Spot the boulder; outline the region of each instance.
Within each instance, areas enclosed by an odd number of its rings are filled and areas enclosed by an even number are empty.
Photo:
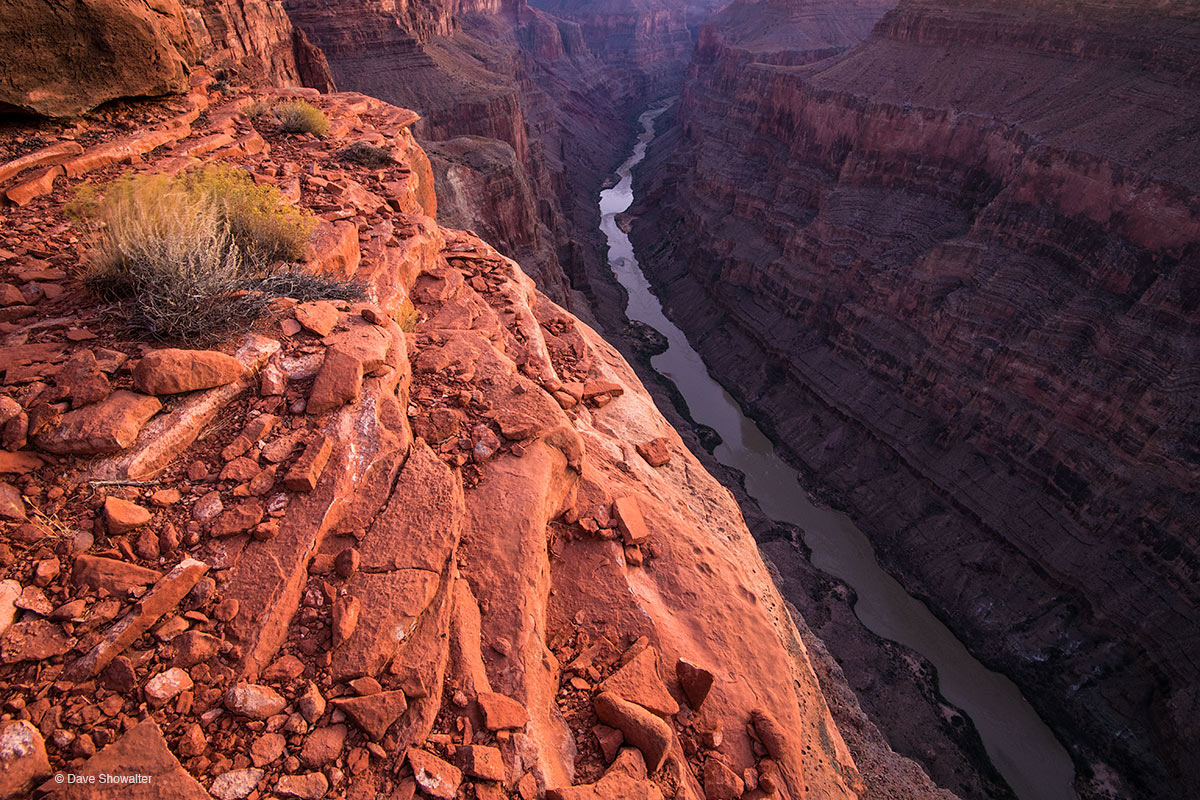
[[[179,0],[71,0],[49,3],[39,0],[0,0],[0,75],[7,76],[0,84],[0,110],[7,108],[50,117],[72,117],[112,99],[124,97],[159,96],[188,90],[188,66],[195,46]]]
[[[145,423],[161,409],[161,402],[154,397],[118,389],[104,400],[67,412],[57,424],[34,438],[35,444],[41,449],[51,453],[73,455],[92,455],[118,452],[133,444]]]
[[[166,395],[211,388],[228,384],[241,377],[245,369],[242,363],[232,356],[216,351],[185,350],[169,348],[148,352],[138,363],[133,373],[134,385],[138,390],[153,395]]]

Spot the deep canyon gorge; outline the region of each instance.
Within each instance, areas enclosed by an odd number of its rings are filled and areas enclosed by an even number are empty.
[[[1200,424],[1200,7],[1175,0],[78,0],[0,0],[0,252],[4,385],[0,389],[0,695],[0,737],[37,737],[0,753],[0,797],[110,797],[103,790],[42,784],[52,773],[137,769],[155,774],[144,798],[678,798],[1165,799],[1191,796],[1200,772]],[[132,170],[180,174],[212,161],[231,162],[315,217],[306,268],[358,282],[364,299],[284,303],[223,355],[239,363],[224,381],[155,401],[145,379],[163,342],[131,335],[76,277],[87,256],[71,201],[79,187]],[[332,122],[328,134],[291,136],[269,125],[278,102],[311,102]],[[344,160],[352,141],[391,154],[376,165]]]

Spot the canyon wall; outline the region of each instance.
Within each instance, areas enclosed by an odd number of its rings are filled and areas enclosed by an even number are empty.
[[[475,236],[437,224],[432,167],[411,131],[417,114],[356,93],[225,86],[198,72],[184,96],[118,105],[86,123],[9,120],[0,163],[2,296],[0,334],[0,692],[5,698],[0,797],[95,798],[104,776],[151,776],[153,796],[202,800],[248,796],[506,798],[561,800],[746,797],[949,800],[915,766],[889,753],[891,777],[861,776],[831,715],[803,641],[731,496],[692,456],[622,357],[594,331],[542,294],[520,267]],[[307,275],[358,281],[364,296],[330,301],[277,296],[253,326],[206,350],[170,348],[130,328],[127,303],[98,302],[83,280],[93,239],[65,209],[78,190],[133,171],[169,174],[215,162],[248,172],[312,214],[316,224],[302,268]],[[326,137],[292,136],[254,108],[300,98],[320,108],[332,123]],[[343,146],[371,141],[395,155],[385,168],[340,161]],[[90,776],[94,783],[55,781],[55,773]]]
[[[597,215],[591,195],[619,160],[647,86],[672,69],[678,83],[691,46],[680,15],[633,6],[605,10],[636,29],[636,53],[609,51],[579,23],[551,15],[520,0],[480,3],[395,4],[358,0],[333,8],[315,0],[286,0],[290,17],[326,55],[339,85],[414,108],[423,116],[415,129],[434,159],[445,220],[493,235],[494,244],[521,262],[549,296],[588,316],[590,303],[573,289],[593,294],[589,276],[600,271]]]
[[[1200,378],[1200,160],[1200,11],[1180,3],[1064,3],[1051,0],[904,0],[859,47],[824,60],[806,32],[795,45],[779,30],[727,12],[723,26],[703,30],[682,97],[639,175],[633,238],[651,280],[714,371],[796,463],[856,518],[877,545],[880,559],[993,666],[1011,674],[1075,754],[1084,796],[1178,797],[1200,783],[1192,752],[1199,738],[1200,637],[1196,522],[1200,517],[1200,417],[1194,395]],[[797,16],[810,4],[788,3]]]
[[[328,91],[334,88],[331,74],[323,54],[307,38],[303,32],[293,27],[280,0],[181,0],[198,49],[210,70],[228,72],[234,80],[276,86],[303,86]]]

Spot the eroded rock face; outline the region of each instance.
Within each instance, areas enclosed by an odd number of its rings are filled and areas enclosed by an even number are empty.
[[[279,0],[249,0],[210,2],[203,0],[181,0],[198,48],[211,68],[231,71],[239,81],[280,86],[305,86],[327,91],[335,88],[324,54],[308,41],[303,32],[293,27]]]
[[[134,401],[138,423],[103,452],[65,449],[28,461],[12,476],[29,519],[66,520],[63,531],[41,531],[29,522],[0,522],[5,596],[21,614],[0,639],[0,684],[15,690],[5,702],[47,733],[50,767],[112,772],[116,761],[181,797],[236,797],[269,790],[285,796],[406,796],[418,783],[426,793],[495,795],[498,776],[520,796],[703,797],[704,763],[718,747],[733,774],[765,774],[788,797],[858,798],[866,786],[828,710],[802,643],[730,495],[689,454],[621,356],[592,330],[545,296],[518,266],[472,234],[439,226],[430,215],[428,164],[412,135],[413,113],[356,93],[216,88],[199,79],[175,125],[89,145],[64,168],[71,186],[32,198],[0,232],[0,258],[9,274],[38,275],[58,296],[3,332],[5,377],[3,413],[42,432],[130,428],[107,404]],[[348,221],[359,251],[338,268],[368,286],[370,302],[332,301],[317,314],[285,299],[251,332],[221,346],[241,376],[160,400],[123,390],[64,414],[60,391],[98,370],[120,385],[136,376],[120,366],[150,350],[115,327],[93,332],[63,320],[93,319],[95,299],[44,263],[75,264],[62,206],[84,174],[138,156],[137,169],[163,169],[217,135],[223,143],[207,157],[245,168],[264,182],[292,185],[302,204]],[[379,169],[339,163],[336,142],[289,136],[244,109],[299,95],[329,114],[333,136],[382,142],[397,162]],[[600,694],[614,699],[634,744],[621,753],[615,727],[592,727]],[[332,362],[356,389],[337,396],[321,389],[320,377]],[[671,457],[652,464],[637,446],[650,442]],[[763,712],[774,722],[770,752],[760,745]],[[681,679],[674,666],[682,659],[699,671]],[[67,787],[63,796],[95,797],[88,787]],[[107,410],[81,423],[70,416],[91,409]],[[663,771],[647,775],[641,748]],[[32,250],[33,231],[54,230]],[[702,700],[695,679],[713,677]],[[919,781],[917,797],[941,796]],[[208,126],[192,131],[202,107]]]
[[[177,0],[74,0],[52,4],[31,0],[4,0],[0,9],[0,108],[57,117],[76,115],[117,97],[159,96],[188,89],[188,63],[197,53],[184,13]]]
[[[798,70],[812,42],[726,12],[725,26],[703,32],[680,105],[641,174],[634,238],[649,276],[717,375],[804,468],[816,474],[856,516],[894,571],[931,602],[984,659],[1011,674],[1083,760],[1108,761],[1139,796],[1169,797],[1198,780],[1187,754],[1197,741],[1196,550],[1191,528],[1200,510],[1195,403],[1176,387],[1196,380],[1197,314],[1195,268],[1200,242],[1196,162],[1198,16],[1194,8],[1125,2],[1078,7],[1052,2],[921,2],[906,2],[884,17],[867,43],[829,61]]]

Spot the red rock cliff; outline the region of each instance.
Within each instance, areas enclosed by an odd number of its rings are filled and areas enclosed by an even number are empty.
[[[517,266],[474,236],[437,225],[432,169],[410,131],[417,115],[360,94],[215,89],[202,77],[182,99],[115,110],[80,143],[68,125],[36,129],[59,140],[0,164],[0,188],[10,201],[0,235],[3,388],[0,392],[0,686],[6,699],[0,736],[23,745],[5,750],[0,797],[23,796],[52,773],[152,775],[155,797],[240,797],[255,792],[304,797],[392,797],[587,798],[735,797],[854,798],[864,785],[825,704],[800,639],[729,493],[704,471],[656,409],[625,361],[592,330],[544,296]],[[128,170],[182,170],[202,160],[234,163],[322,216],[305,268],[364,281],[366,302],[277,303],[270,318],[224,350],[178,350],[135,338],[75,278],[83,255],[62,208],[82,182],[101,182]],[[299,95],[322,108],[333,122],[327,139],[286,136],[246,108]],[[398,160],[385,170],[343,166],[332,154],[357,139],[388,147]],[[95,797],[95,787],[50,781],[40,791],[56,798]],[[6,147],[34,141],[22,129]]]
[[[653,279],[714,370],[800,464],[829,487],[872,536],[883,559],[987,660],[1015,677],[1079,757],[1082,792],[1103,797],[1114,768],[1128,796],[1173,797],[1200,781],[1191,752],[1197,741],[1197,551],[1193,528],[1200,511],[1196,402],[1200,239],[1200,174],[1197,170],[1200,15],[1185,4],[919,1],[887,13],[866,43],[836,58],[802,66],[780,32],[747,37],[748,24],[702,37],[675,120],[646,163],[634,239]]]

